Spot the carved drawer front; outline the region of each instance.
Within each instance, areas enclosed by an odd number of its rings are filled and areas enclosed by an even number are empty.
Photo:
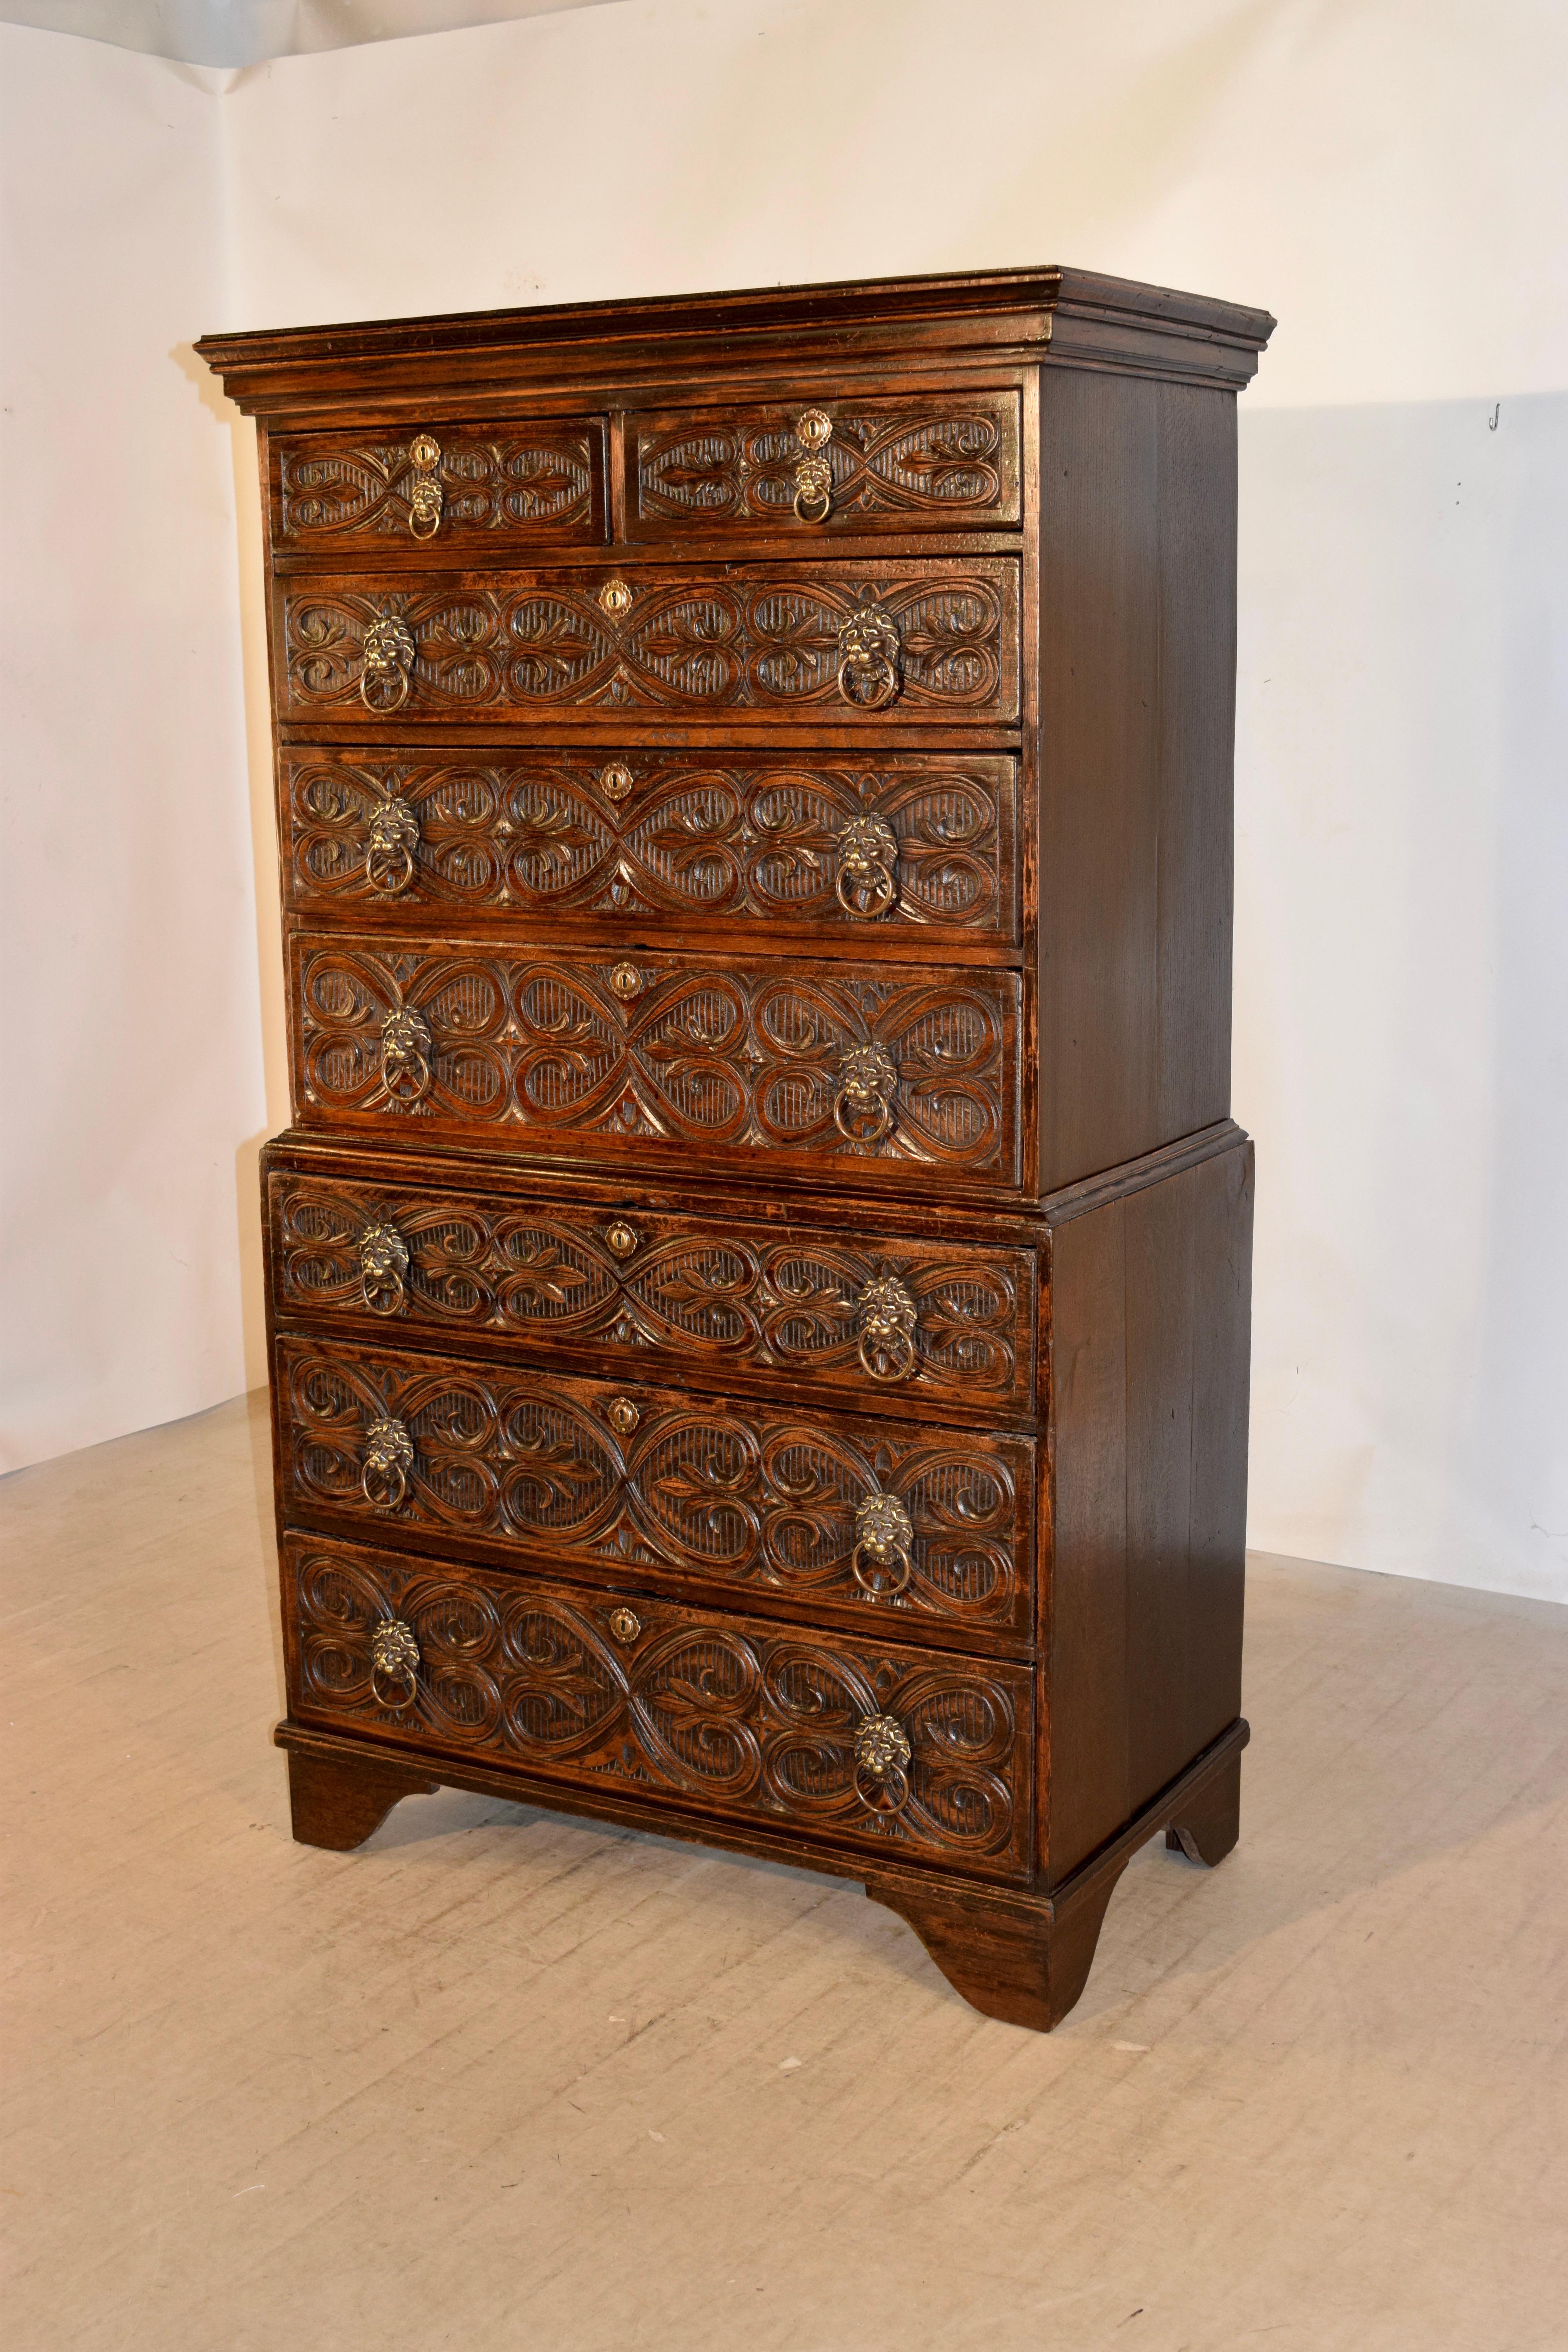
[[[739,1370],[810,1378],[877,1410],[881,1401],[1031,1412],[1037,1266],[1032,1251],[689,1217],[332,1180],[277,1171],[268,1179],[274,1311],[281,1318],[330,1316],[333,1323],[448,1335],[497,1334],[554,1359],[568,1350],[625,1354],[625,1375],[724,1380]]]
[[[748,961],[603,950],[523,955],[459,942],[448,947],[306,933],[291,940],[298,1116],[304,1126],[365,1129],[397,1139],[512,1145],[603,1164],[609,1151],[647,1157],[700,1146],[710,1165],[741,1160],[754,1170],[759,1150],[787,1166],[903,1179],[921,1169],[1008,1187],[1018,1183],[1019,976],[1009,971],[760,958]]]
[[[1011,724],[1019,711],[1018,563],[1011,558],[977,557],[902,561],[568,570],[456,574],[444,581],[412,576],[284,578],[277,584],[279,709],[290,720],[397,717],[402,724],[518,713],[676,714],[713,719],[777,716],[884,726],[889,718]]]
[[[625,1570],[649,1582],[795,1603],[817,1615],[940,1620],[955,1629],[1026,1637],[1030,1621],[1035,1446],[1030,1439],[693,1395],[689,1392],[403,1354],[383,1348],[283,1337],[278,1343],[287,1517],[310,1524],[324,1511],[411,1536],[479,1547],[534,1570],[572,1562],[587,1570]]]
[[[492,916],[671,924],[733,920],[853,939],[914,927],[925,935],[1012,941],[1018,935],[1015,859],[1016,762],[985,755],[879,755],[863,761],[628,751],[605,760],[531,748],[471,757],[460,751],[284,751],[280,756],[288,903],[307,913],[337,907],[415,919]]]
[[[408,1747],[521,1767],[533,1775],[752,1822],[907,1861],[929,1860],[996,1879],[1025,1876],[1030,1859],[1032,1691],[1026,1668],[868,1639],[795,1631],[752,1618],[502,1576],[290,1534],[284,1541],[285,1611],[293,1715]]]
[[[350,554],[419,549],[431,560],[488,560],[493,551],[534,545],[598,543],[605,539],[604,421],[580,417],[454,424],[439,419],[411,425],[285,436],[272,441],[269,452],[272,543],[277,555],[319,555],[336,562]]]
[[[981,393],[929,391],[885,398],[812,394],[787,403],[673,410],[628,417],[628,499],[632,536],[660,536],[696,527],[857,531],[1015,525],[1020,519],[1019,395],[1014,389]]]

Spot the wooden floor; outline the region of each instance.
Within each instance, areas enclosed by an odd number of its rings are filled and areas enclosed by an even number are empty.
[[[0,1487],[5,1551],[7,2080],[0,2198],[13,2262],[0,2335],[7,2351],[423,2352],[483,2345],[497,2352],[1075,2352],[1102,2346],[1147,2352],[1558,2352],[1567,2342],[1568,1726],[1568,1611],[1263,1558],[1251,1580],[1242,1845],[1212,1874],[1150,1845],[1121,1881],[1084,2001],[1049,2040],[978,2018],[945,1985],[903,1924],[846,1885],[454,1794],[406,1802],[356,1856],[295,1848],[270,1725],[279,1709],[262,1422],[240,1404],[18,1475]]]

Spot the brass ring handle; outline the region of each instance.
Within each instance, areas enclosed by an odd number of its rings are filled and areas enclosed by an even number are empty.
[[[819,524],[826,520],[832,509],[832,474],[828,460],[820,457],[805,457],[797,461],[795,469],[793,508],[796,520],[808,524]]]
[[[444,490],[437,470],[442,450],[433,436],[423,432],[416,435],[410,444],[409,457],[415,473],[409,498],[409,529],[416,540],[429,540],[438,531],[443,516]]]
[[[408,697],[411,672],[416,653],[416,639],[405,620],[399,614],[390,613],[378,615],[366,628],[363,643],[363,665],[360,679],[361,699],[373,715],[390,715],[400,709]]]
[[[373,1508],[388,1511],[397,1510],[407,1496],[408,1474],[415,1462],[415,1448],[407,1427],[395,1417],[387,1416],[374,1419],[367,1428],[362,1474],[362,1492]]]
[[[384,1019],[381,1040],[383,1081],[389,1100],[408,1108],[422,1099],[432,1081],[428,1055],[432,1039],[428,1024],[416,1009],[405,1006],[394,1009]]]
[[[894,1598],[907,1588],[911,1576],[913,1528],[909,1513],[895,1496],[879,1492],[868,1496],[858,1507],[855,1523],[856,1542],[851,1556],[851,1570],[856,1581],[870,1598]]]
[[[907,1769],[912,1758],[911,1745],[904,1727],[894,1716],[876,1715],[862,1717],[857,1728],[854,1746],[856,1790],[868,1809],[887,1816],[899,1812],[908,1801],[910,1791]]]
[[[887,1050],[875,1043],[851,1048],[841,1066],[839,1087],[832,1106],[835,1124],[846,1140],[872,1147],[884,1139],[892,1126],[892,1096],[897,1084],[898,1070]]]
[[[881,1276],[868,1283],[859,1300],[860,1324],[857,1352],[863,1370],[871,1378],[887,1384],[908,1378],[917,1365],[918,1310],[910,1293],[896,1276]]]
[[[868,589],[861,603],[839,627],[837,682],[842,698],[857,709],[874,710],[886,707],[899,693],[900,683],[901,638],[892,614],[874,602]]]
[[[370,1310],[384,1317],[400,1312],[405,1305],[405,1277],[411,1259],[407,1244],[394,1224],[384,1218],[373,1217],[360,1235],[358,1248],[363,1301]]]
[[[417,1673],[422,1658],[413,1629],[401,1619],[386,1619],[377,1624],[371,1638],[372,1691],[378,1705],[395,1712],[414,1704],[417,1695]],[[391,1685],[395,1696],[388,1696],[382,1685]]]
[[[415,856],[420,838],[418,818],[408,802],[395,795],[378,803],[371,813],[367,826],[366,875],[372,887],[384,896],[397,895],[407,888],[415,875]]]
[[[844,912],[857,919],[877,919],[889,909],[898,897],[896,872],[898,843],[890,824],[879,815],[868,813],[848,821],[838,836],[835,890]]]

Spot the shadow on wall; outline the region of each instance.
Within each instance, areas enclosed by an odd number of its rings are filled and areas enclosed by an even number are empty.
[[[1568,394],[1512,400],[1291,411],[1242,408],[1235,1111],[1258,1138],[1251,1541],[1279,1551],[1547,1597],[1568,1598],[1568,1381],[1559,1337],[1568,1305],[1568,995],[1558,920],[1568,887]]]

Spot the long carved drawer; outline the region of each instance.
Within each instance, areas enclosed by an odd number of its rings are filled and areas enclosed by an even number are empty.
[[[883,1399],[931,1408],[976,1407],[1028,1417],[1033,1402],[1036,1261],[1031,1251],[712,1219],[335,1180],[275,1169],[268,1181],[273,1310],[279,1319],[329,1317],[335,1327],[441,1334],[458,1345],[470,1335],[494,1334],[550,1358],[621,1356],[625,1377],[726,1379],[742,1370],[810,1379],[878,1410]]]
[[[424,580],[402,575],[279,578],[275,583],[279,710],[286,721],[396,717],[402,724],[505,715],[578,712],[725,719],[763,715],[885,726],[888,717],[1013,724],[1019,713],[1019,570],[1016,559],[981,557],[866,562],[472,572]]]
[[[399,550],[420,551],[430,560],[486,561],[492,553],[542,546],[603,542],[606,535],[605,424],[600,416],[455,423],[437,417],[414,426],[286,436],[271,440],[268,456],[272,548],[276,556],[321,556],[335,562],[363,552],[374,558]]]
[[[284,1335],[276,1343],[285,1517],[310,1524],[326,1513],[422,1540],[447,1539],[532,1570],[572,1564],[595,1574],[613,1566],[655,1586],[769,1600],[836,1619],[929,1620],[963,1631],[1027,1638],[1031,1619],[1036,1475],[1032,1439],[702,1396],[640,1382],[621,1384]]]
[[[471,943],[395,942],[307,931],[290,941],[298,1113],[302,1126],[373,1130],[402,1139],[511,1145],[599,1163],[700,1147],[708,1164],[757,1164],[759,1150],[781,1166],[907,1181],[915,1170],[1011,1187],[1019,1181],[1019,977],[1013,971],[759,958],[751,961],[647,953],[509,953]]]
[[[537,1582],[289,1534],[282,1548],[291,1711],[300,1721],[342,1727],[406,1748],[515,1764],[542,1778],[657,1800],[998,1878],[1024,1877],[1031,1862],[1032,1689],[1027,1670],[1004,1663],[787,1628],[756,1619]]]
[[[668,925],[732,920],[851,939],[915,927],[924,939],[1016,940],[1016,763],[987,755],[878,754],[852,764],[815,756],[685,754],[632,749],[606,761],[529,747],[475,758],[457,750],[388,753],[368,749],[285,751],[279,756],[287,904],[307,914],[341,908],[414,921],[481,917]]]
[[[1020,517],[1020,394],[1011,389],[974,393],[924,391],[881,399],[819,393],[786,403],[678,409],[633,415],[626,419],[629,536],[649,538],[714,528],[878,530],[1013,525]]]

